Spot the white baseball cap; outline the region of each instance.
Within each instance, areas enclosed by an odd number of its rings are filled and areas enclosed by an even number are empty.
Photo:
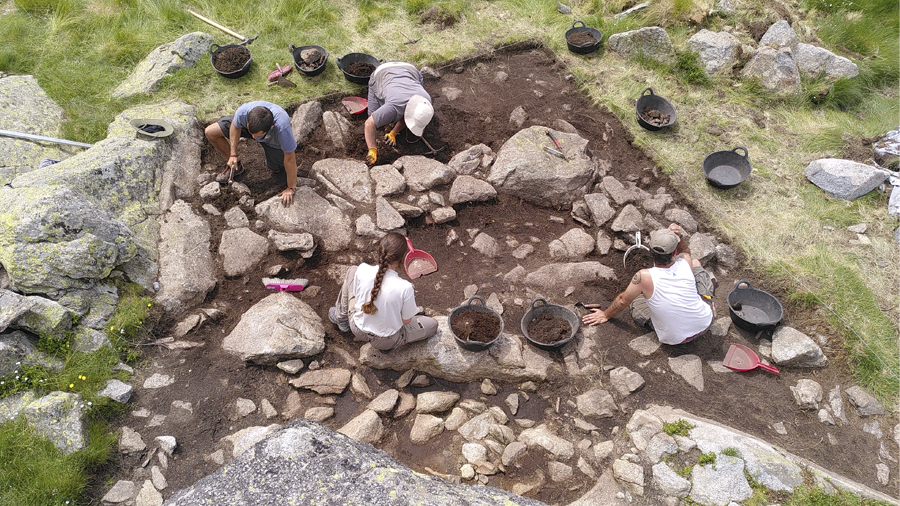
[[[434,112],[433,107],[429,100],[423,96],[419,95],[414,95],[408,102],[405,109],[404,118],[407,127],[415,136],[421,136],[425,127],[429,124],[433,117]]]

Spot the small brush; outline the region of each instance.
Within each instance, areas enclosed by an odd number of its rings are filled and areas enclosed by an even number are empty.
[[[301,291],[307,287],[309,283],[309,280],[304,278],[291,279],[269,278],[262,278],[262,281],[267,290],[278,291]]]

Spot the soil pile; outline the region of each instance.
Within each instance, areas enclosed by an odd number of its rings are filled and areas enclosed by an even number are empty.
[[[317,69],[325,62],[325,55],[317,49],[305,49],[300,52],[300,60],[299,67],[301,70],[310,71]]]
[[[369,77],[374,71],[376,67],[370,63],[362,62],[356,62],[344,68],[346,72],[351,75],[361,77]]]
[[[450,323],[451,329],[458,338],[464,341],[475,341],[483,343],[488,343],[496,339],[500,333],[500,319],[493,314],[488,312],[471,309],[465,309],[455,314]]]
[[[249,61],[251,57],[249,50],[241,46],[234,46],[223,49],[214,55],[213,60],[213,65],[218,71],[226,74],[236,72],[242,69]]]
[[[583,31],[571,33],[565,37],[568,43],[574,46],[584,46],[596,43],[597,39],[589,32]]]
[[[546,344],[553,344],[561,340],[569,338],[572,333],[572,328],[568,321],[564,319],[556,317],[549,313],[545,313],[535,318],[528,324],[527,328],[528,336],[534,341]]]

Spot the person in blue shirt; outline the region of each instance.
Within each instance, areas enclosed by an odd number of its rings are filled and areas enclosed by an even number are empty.
[[[225,116],[206,127],[205,134],[210,143],[228,160],[225,167],[216,177],[217,182],[222,183],[242,175],[244,171],[237,149],[240,138],[252,138],[261,144],[265,153],[267,167],[274,172],[285,172],[287,188],[281,192],[280,197],[284,206],[291,205],[297,185],[297,168],[295,152],[298,147],[291,128],[290,117],[284,109],[277,105],[263,101],[255,101],[241,105],[233,116]]]

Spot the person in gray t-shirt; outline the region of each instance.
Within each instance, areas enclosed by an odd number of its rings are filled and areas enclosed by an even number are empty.
[[[282,204],[288,207],[292,202],[297,185],[296,142],[291,128],[290,117],[285,110],[278,105],[263,101],[255,101],[241,105],[233,116],[226,116],[207,126],[205,134],[210,143],[228,160],[224,168],[216,177],[217,182],[224,183],[243,174],[244,169],[239,159],[237,149],[240,138],[252,138],[261,144],[265,153],[267,167],[275,173],[285,172],[287,188],[280,193]]]
[[[373,165],[377,161],[376,130],[386,126],[391,123],[395,123],[385,136],[385,142],[396,147],[396,135],[406,126],[415,136],[421,136],[425,128],[433,117],[433,109],[430,96],[423,87],[424,79],[421,73],[411,64],[402,62],[388,62],[378,66],[369,79],[368,108],[369,116],[366,121],[364,131],[368,152],[366,160],[369,165]]]

